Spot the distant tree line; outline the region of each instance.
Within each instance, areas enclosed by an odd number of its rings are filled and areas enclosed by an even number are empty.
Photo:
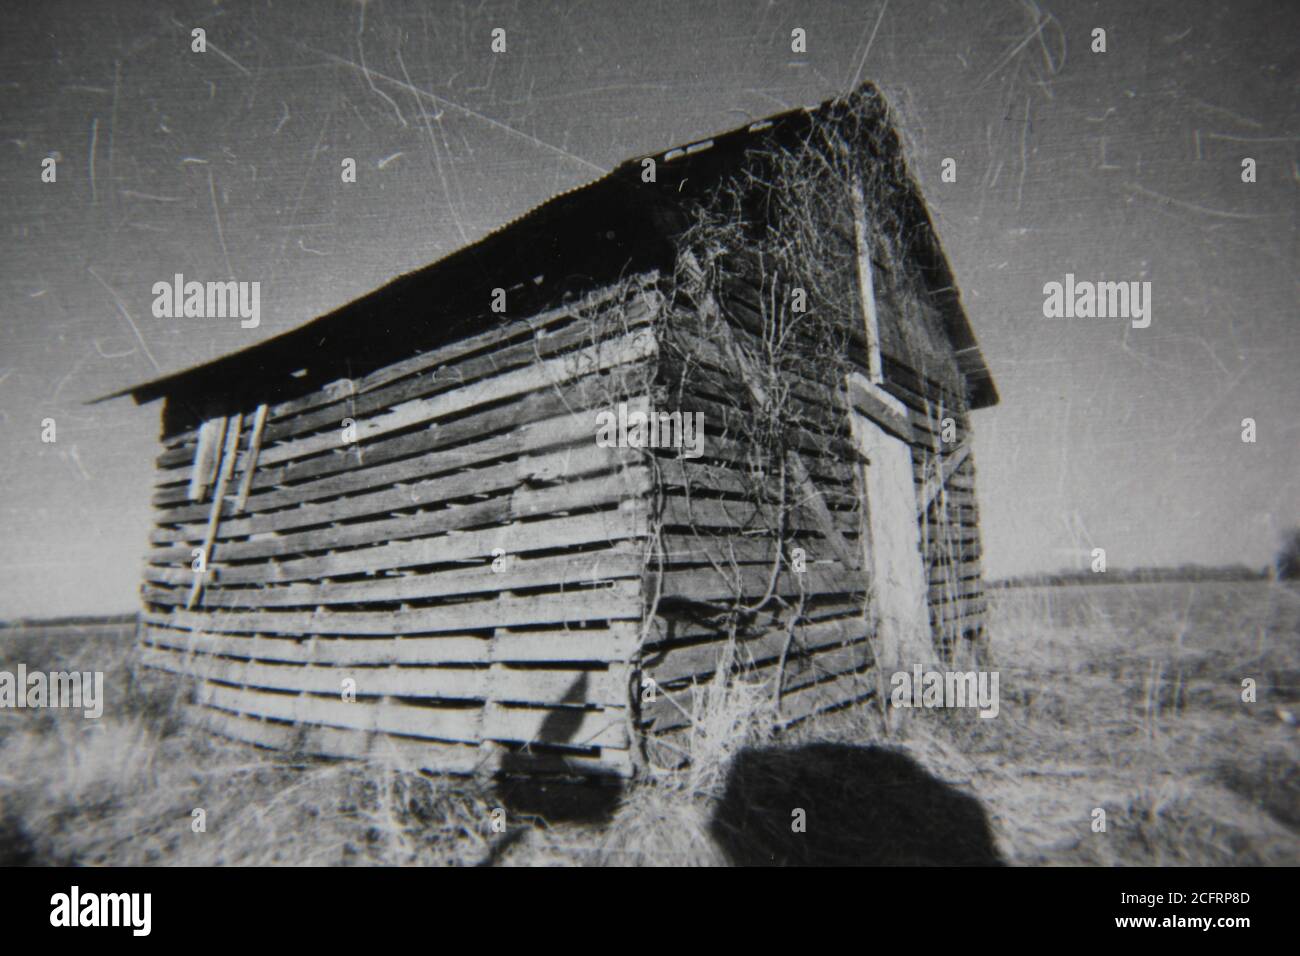
[[[1272,563],[1262,568],[1252,568],[1239,564],[1227,566],[1209,567],[1187,564],[1181,566],[1132,569],[1109,569],[1102,574],[1088,570],[1065,570],[1018,576],[987,582],[989,588],[1064,585],[1215,581],[1241,581],[1274,579],[1282,581],[1300,581],[1300,526],[1285,533],[1281,548]]]
[[[1267,580],[1270,576],[1270,568],[1252,568],[1242,565],[1207,567],[1196,565],[1131,569],[1111,568],[1101,574],[1090,570],[1065,570],[1019,576],[988,582],[989,588],[1066,585],[1095,585],[1141,583]]]
[[[1274,564],[1276,576],[1280,580],[1300,580],[1300,527],[1288,532]]]
[[[51,627],[79,627],[108,626],[132,623],[138,618],[138,612],[127,612],[114,615],[91,615],[38,618],[18,618],[10,620],[0,620],[0,628]]]

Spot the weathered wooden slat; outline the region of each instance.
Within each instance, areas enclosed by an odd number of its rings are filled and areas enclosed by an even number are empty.
[[[202,613],[178,609],[169,614],[151,611],[142,614],[147,623],[194,630],[273,634],[320,634],[355,635],[415,634],[572,621],[630,619],[640,615],[640,582],[621,580],[594,589],[443,604],[434,607],[370,612],[323,611],[312,613],[293,611],[255,611]]]
[[[860,678],[849,686],[865,683],[859,673],[872,659],[869,645],[865,641],[854,644],[834,647],[787,660],[785,674],[781,675],[779,658],[746,672],[744,678],[748,683],[762,683],[774,697],[776,681],[780,678],[782,685],[781,715],[789,720],[786,695],[833,677],[850,674]],[[656,693],[656,701],[642,703],[641,718],[657,733],[689,724],[696,697],[702,690],[701,685],[695,684],[681,690],[661,690]],[[833,702],[842,703],[850,700],[850,696]],[[801,705],[795,704],[795,711],[801,710]]]
[[[675,324],[665,331],[666,341],[673,342],[680,357],[665,349],[662,359],[666,368],[678,373],[688,370],[692,373],[702,366],[733,382],[732,391],[739,372],[732,357],[714,341],[710,327],[693,328],[688,324]],[[787,387],[803,401],[832,412],[836,410],[838,384],[826,368],[815,363],[811,357],[788,351],[779,357],[779,375],[783,386]],[[732,338],[758,354],[765,354],[768,348],[767,340],[733,324],[728,330]]]
[[[645,495],[651,486],[650,472],[643,465],[617,473],[541,488],[518,487],[514,493],[474,504],[458,505],[414,514],[300,531],[245,541],[229,541],[207,551],[210,569],[218,562],[241,561],[267,557],[282,557],[329,549],[335,549],[425,536],[473,526],[505,522],[561,510],[573,510],[617,503]],[[148,560],[153,564],[162,565],[185,560],[191,551],[187,544],[150,550]]]
[[[149,667],[231,684],[257,688],[285,690],[341,696],[347,679],[355,683],[347,686],[360,698],[375,696],[461,700],[488,700],[550,706],[576,705],[625,706],[627,701],[627,677],[622,670],[524,670],[488,667],[331,667],[267,664],[205,656],[192,656],[154,648],[143,648],[141,661]]]
[[[296,639],[290,637],[227,635],[191,630],[182,630],[146,622],[142,634],[143,644],[189,655],[210,654],[242,659],[345,665],[486,663],[491,655],[491,640],[483,637],[444,635],[435,637],[363,639],[354,638]]]
[[[913,465],[913,473],[919,486],[923,478],[932,478],[936,469],[942,461],[948,460],[952,455],[945,454],[941,456],[930,455],[920,459],[914,458]],[[947,484],[951,487],[969,491],[974,489],[974,475],[965,469],[970,460],[967,456],[962,462],[953,464],[953,471]],[[952,446],[952,452],[957,451],[956,446]]]
[[[981,596],[961,598],[955,601],[931,601],[930,606],[931,618],[934,623],[948,623],[983,612],[988,610],[987,599]]]
[[[404,601],[546,586],[572,586],[641,575],[645,559],[639,546],[524,560],[508,557],[503,571],[494,571],[491,559],[477,566],[363,581],[310,583],[252,588],[208,588],[205,592],[204,608],[232,608],[314,607],[319,605]],[[178,590],[146,585],[144,592],[145,600],[158,605],[183,605],[185,596]]]
[[[703,679],[713,674],[725,649],[725,639],[673,647],[656,653],[643,663],[645,673],[663,685],[693,677]],[[798,625],[795,630],[792,651],[814,650],[867,640],[869,626],[860,618],[842,618],[826,622]],[[737,641],[735,659],[743,664],[759,665],[778,659],[787,646],[788,634],[784,628],[771,628],[758,635]]]
[[[193,464],[202,425],[188,431],[184,442],[173,446],[168,444],[168,440],[165,436],[161,441],[167,450],[155,457],[155,468],[160,470],[168,468],[178,463],[188,463]]]
[[[625,709],[629,699],[630,667],[624,663],[605,669],[568,670],[556,669],[493,667],[488,669],[485,690],[488,697],[497,703],[554,706],[593,705],[608,709]]]
[[[987,623],[987,613],[983,611],[977,611],[960,618],[949,619],[942,624],[942,632],[949,635],[957,635],[967,637],[981,632]]]
[[[977,507],[952,504],[948,507],[937,506],[933,501],[931,507],[920,523],[923,537],[927,535],[937,543],[951,543],[949,539],[958,540],[957,535],[962,534],[969,536],[973,532],[978,539],[979,523]],[[946,491],[941,493],[936,502],[941,502],[950,493]]]
[[[294,559],[266,564],[228,566],[219,569],[219,585],[283,583],[425,566],[486,557],[499,547],[511,554],[583,544],[610,543],[647,535],[646,503],[638,500],[627,500],[617,509],[552,519],[505,524],[495,527],[398,542],[315,557]],[[174,585],[189,582],[189,569],[145,565],[145,578],[156,583]]]
[[[939,564],[932,560],[928,565],[930,583],[935,584],[951,580],[964,580],[974,578],[978,579],[981,573],[981,566],[979,560],[959,562],[952,564]]]
[[[481,728],[484,740],[525,743],[542,743],[554,746],[593,747],[623,749],[628,746],[627,719],[625,709],[579,710],[574,708],[546,709],[489,703],[485,706]]]
[[[984,585],[981,578],[972,578],[963,580],[950,580],[930,585],[928,592],[929,601],[951,600],[958,597],[978,596],[984,594]]]
[[[939,526],[956,524],[971,527],[977,527],[979,523],[979,508],[973,492],[957,491],[951,488],[943,488],[930,503],[928,514],[921,517],[922,524],[928,524],[932,526]],[[917,482],[918,498],[922,491],[922,486]],[[966,497],[968,501],[962,502],[961,497]]]
[[[685,565],[717,565],[727,569],[732,563],[749,564],[771,562],[776,556],[777,540],[770,536],[736,536],[728,534],[665,532],[658,539],[658,550],[651,555],[650,564],[651,570],[661,562],[666,567]],[[788,565],[793,559],[793,549],[801,547],[808,568],[818,563],[836,560],[833,550],[819,537],[804,534],[787,536],[783,543],[783,561]]]
[[[753,411],[733,402],[724,404],[721,400],[724,396],[707,396],[701,393],[688,391],[681,398],[680,404],[682,411],[699,411],[705,413],[706,429],[705,457],[710,457],[709,449],[715,437],[719,436],[736,441],[746,441],[754,426]],[[792,424],[783,434],[787,447],[810,461],[817,458],[830,462],[853,461],[852,448],[847,438],[832,433],[816,433]]]
[[[770,306],[762,300],[766,293],[755,286],[753,281],[743,276],[723,280],[722,287],[728,315],[738,320],[748,330],[757,333],[770,326],[770,320],[765,317],[765,312],[770,312]],[[846,338],[853,348],[865,355],[865,336],[862,327],[854,326],[843,329]]]
[[[327,665],[420,665],[508,663],[608,663],[630,660],[640,633],[634,622],[613,622],[603,629],[500,631],[491,637],[445,634],[434,637],[332,638],[296,639],[291,637],[230,635],[175,629],[146,623],[142,637],[146,645],[192,654],[210,654],[233,658]]]
[[[791,427],[801,428],[813,434],[833,434],[843,431],[843,408],[835,403],[835,394],[829,391],[819,394],[812,393],[794,376],[781,369],[777,374],[786,393],[781,402],[783,421]],[[741,373],[716,369],[712,362],[702,362],[699,355],[693,352],[686,359],[661,359],[661,376],[669,379],[672,394],[681,389],[715,400],[734,403],[736,385]],[[688,347],[721,357],[724,353],[714,345],[698,339],[691,339]]]
[[[955,547],[962,546],[962,551],[966,551],[965,545],[979,543],[980,536],[978,527],[973,527],[953,524],[937,525],[930,525],[923,529],[923,550],[928,553],[931,547]]]
[[[694,492],[711,491],[751,497],[761,496],[771,502],[779,492],[779,481],[772,475],[761,478],[752,476],[742,469],[708,462],[678,458],[662,458],[655,461],[661,485],[666,488],[683,488]],[[828,505],[838,510],[848,510],[858,506],[855,494],[834,484],[829,487],[819,479],[818,484]]]
[[[959,480],[965,483],[960,474],[956,474],[949,479],[949,486],[943,488],[931,503],[927,517],[922,518],[923,525],[927,520],[933,524],[960,524],[972,527],[979,526],[979,503],[974,490],[958,489],[952,483]],[[918,495],[922,486],[918,484]]]
[[[613,710],[587,711],[568,708],[562,710],[495,706],[454,708],[410,705],[384,699],[376,703],[265,692],[207,683],[198,685],[197,702],[240,713],[296,722],[314,723],[367,731],[472,743],[488,740],[519,742],[542,742],[556,746],[591,747],[626,747],[627,739],[624,712]]]
[[[963,563],[978,562],[982,557],[982,550],[979,539],[966,542],[946,542],[932,541],[926,542],[926,557],[928,561],[935,562],[946,561],[952,563]]]
[[[826,710],[852,703],[859,703],[873,697],[875,692],[875,680],[872,672],[860,673],[851,672],[798,690],[783,696],[780,709],[782,723],[789,725],[806,719]]]
[[[774,530],[783,522],[774,506],[743,500],[729,500],[667,494],[664,498],[661,516],[663,525],[688,526],[697,528],[716,527],[756,530]],[[784,520],[784,528],[799,531],[822,531],[822,522],[805,515],[801,507],[788,508]],[[832,526],[841,535],[856,533],[858,524],[855,512],[829,512]]]
[[[325,756],[381,761],[443,773],[488,774],[507,769],[516,772],[594,776],[629,777],[633,772],[626,750],[604,750],[597,756],[575,753],[536,752],[518,753],[503,747],[486,748],[474,745],[424,740],[332,727],[275,723],[211,708],[195,709],[195,722],[218,734],[239,741],[276,749],[295,747]]]
[[[670,605],[661,602],[656,608],[656,616],[650,620],[644,647],[647,652],[658,652],[683,644],[725,640],[729,632],[725,615],[703,616],[697,613],[680,613]],[[814,595],[804,602],[801,625],[805,627],[840,620],[863,620],[864,603],[860,596],[829,595],[825,596]],[[793,607],[765,607],[744,617],[738,624],[738,634],[748,640],[771,630],[785,633]],[[652,593],[647,586],[647,594]]]
[[[296,722],[320,723],[375,732],[381,731],[419,737],[475,743],[480,742],[481,712],[478,708],[456,708],[418,707],[387,701],[376,703],[351,702],[292,694],[280,694],[202,682],[197,688],[196,701],[241,713]]]
[[[696,568],[685,570],[669,570],[662,573],[662,594],[666,597],[709,602],[739,601],[747,603],[765,594],[769,586],[770,566],[750,564],[721,568],[721,573],[713,568]],[[860,570],[846,569],[838,565],[814,565],[802,573],[791,572],[784,564],[772,587],[773,593],[785,597],[796,597],[801,594],[847,594],[866,593],[867,583]],[[653,590],[658,573],[652,569],[647,578],[649,588]]]
[[[973,524],[977,524],[978,502],[974,492],[950,488],[945,489],[942,495],[931,502],[932,509],[937,501],[942,500],[951,507],[963,509],[961,513],[963,524],[968,520]]]
[[[929,518],[922,526],[922,539],[940,548],[948,548],[966,544],[978,540],[979,529],[977,521],[968,519],[960,514],[940,511],[937,515]]]
[[[730,469],[730,473],[742,478],[747,476],[752,469],[761,464],[766,470],[773,489],[777,486],[776,474],[779,469],[779,462],[763,460],[753,448],[738,440],[709,431],[702,457],[694,460],[671,456],[660,456],[659,462],[680,462],[691,470],[706,468],[711,470]],[[825,455],[807,454],[804,458],[806,466],[825,492],[832,495],[839,493],[851,494],[855,479],[852,469],[852,459],[841,459]],[[665,470],[665,478],[679,482],[683,473]]]

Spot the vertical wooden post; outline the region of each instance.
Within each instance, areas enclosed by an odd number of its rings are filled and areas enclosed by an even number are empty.
[[[236,512],[242,512],[246,506],[251,489],[252,482],[260,451],[263,433],[268,413],[268,405],[264,403],[258,406],[255,415],[254,424],[250,439],[250,444],[235,507]]]
[[[883,372],[879,344],[879,326],[875,300],[871,262],[871,247],[865,193],[860,173],[854,172],[850,192],[854,226],[858,281],[867,344],[868,362],[868,378],[874,385],[883,382]]]
[[[222,452],[222,440],[226,425],[226,416],[218,416],[204,421],[200,426],[198,434],[188,490],[188,498],[192,501],[202,501],[207,491],[213,480],[217,462]]]
[[[211,552],[219,524],[228,485],[237,455],[243,415],[236,413],[227,423],[221,465],[213,495],[208,524],[202,546],[202,553],[204,568],[203,572],[195,572],[186,607],[193,608],[203,587],[205,580],[211,572],[210,563]]]

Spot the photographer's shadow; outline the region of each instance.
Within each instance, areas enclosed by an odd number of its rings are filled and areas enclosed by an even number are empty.
[[[742,751],[733,761],[723,797],[709,825],[714,839],[735,865],[1002,866],[985,813],[979,801],[935,777],[907,755],[880,747],[822,743],[787,749],[773,748]]]

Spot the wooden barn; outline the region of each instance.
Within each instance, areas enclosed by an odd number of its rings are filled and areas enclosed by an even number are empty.
[[[845,97],[624,164],[594,183],[557,196],[470,246],[299,328],[224,358],[124,390],[140,404],[164,399],[150,548],[144,573],[141,642],[147,664],[194,678],[201,718],[217,732],[249,742],[333,755],[391,758],[433,769],[632,775],[649,763],[679,763],[728,688],[742,687],[761,714],[781,725],[876,696],[886,671],[977,654],[984,639],[979,536],[969,413],[998,399],[883,99],[867,85]]]

